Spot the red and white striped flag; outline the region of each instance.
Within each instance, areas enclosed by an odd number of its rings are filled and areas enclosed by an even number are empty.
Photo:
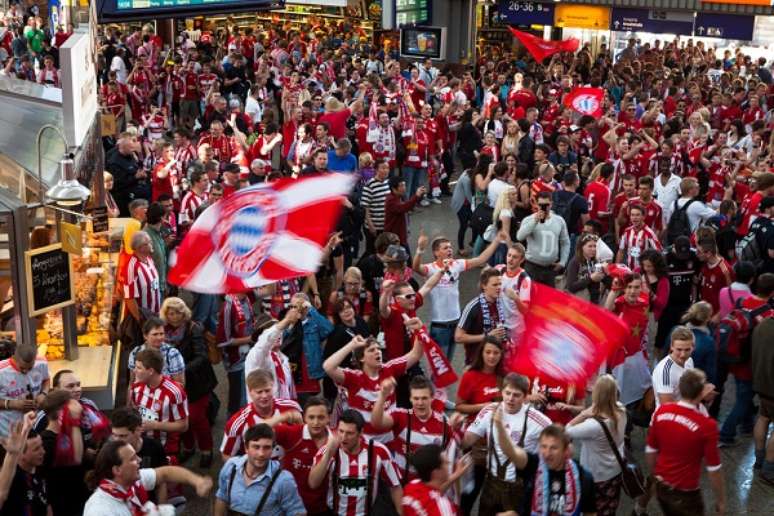
[[[256,185],[239,191],[211,206],[198,217],[178,249],[169,274],[169,282],[194,292],[215,294],[241,292],[280,280],[303,276],[318,271],[324,247],[339,217],[343,200],[353,185],[352,177],[344,174],[333,173],[298,180],[284,179],[272,183]]]

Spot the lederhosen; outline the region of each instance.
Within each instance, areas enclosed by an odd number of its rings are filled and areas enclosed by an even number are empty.
[[[401,480],[401,484],[404,485],[408,483],[409,473],[409,459],[411,440],[411,425],[413,413],[413,410],[408,410],[408,419],[406,439],[404,455],[406,463],[405,462],[404,474]],[[449,440],[448,425],[446,416],[443,414],[443,433],[441,447],[445,450]]]
[[[371,475],[372,471],[373,451],[373,439],[369,439],[368,443],[367,454],[366,485],[365,516],[371,516],[372,508],[373,503],[372,496],[373,485]],[[339,515],[339,485],[342,479],[339,477],[340,465],[340,450],[337,450],[334,461],[334,469],[332,474],[333,506],[331,509],[334,514]],[[351,480],[349,477],[342,480]]]
[[[480,500],[480,514],[486,514],[512,510],[517,511],[521,509],[525,493],[525,482],[521,475],[517,475],[514,481],[505,481],[507,469],[510,464],[509,459],[501,463],[498,455],[495,450],[494,417],[490,421],[487,449],[486,476],[482,488]],[[523,429],[518,444],[523,449],[526,435],[530,407],[528,406],[525,413]],[[493,456],[496,468],[496,476],[492,474],[491,463]]]
[[[272,476],[264,492],[254,513],[255,516],[260,515],[267,501],[273,487],[279,475],[282,471],[282,468],[278,466],[278,468]],[[231,492],[233,484],[238,468],[239,467],[235,465],[230,474],[227,493],[228,498],[227,503],[228,507],[227,512],[228,516],[250,516],[246,514],[236,511],[230,509],[231,499]]]

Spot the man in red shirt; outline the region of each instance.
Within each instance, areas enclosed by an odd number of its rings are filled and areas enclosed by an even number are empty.
[[[404,516],[455,516],[459,514],[456,506],[443,494],[444,490],[455,482],[469,467],[472,462],[466,459],[462,459],[456,464],[454,471],[450,474],[450,464],[443,447],[437,444],[427,444],[419,448],[412,454],[411,462],[417,473],[417,477],[406,486],[401,503]]]
[[[626,263],[629,268],[633,270],[640,265],[639,259],[641,254],[647,250],[652,249],[659,251],[663,248],[654,230],[644,223],[644,208],[638,204],[630,207],[630,216],[632,224],[624,231],[620,239],[618,252],[616,258],[616,263]]]
[[[616,237],[619,237],[626,227],[619,226],[617,222],[619,218],[622,207],[628,201],[637,197],[636,182],[636,177],[630,174],[626,174],[622,180],[622,191],[613,197],[612,209],[612,213],[616,223]]]
[[[399,237],[401,245],[408,250],[407,228],[408,224],[408,214],[424,196],[426,192],[425,186],[419,186],[414,194],[406,201],[402,200],[407,191],[406,181],[397,175],[389,178],[390,193],[385,197],[385,218],[384,231],[390,232],[395,234]]]
[[[256,369],[248,374],[246,381],[251,400],[246,406],[232,415],[225,425],[221,449],[224,462],[229,458],[242,452],[243,448],[242,442],[244,433],[247,429],[260,423],[265,423],[272,427],[280,423],[291,424],[303,422],[300,406],[294,401],[286,399],[275,399],[273,393],[275,380],[271,372],[261,369]],[[284,452],[283,448],[279,447],[273,452],[273,458],[281,458]]]
[[[666,514],[685,514],[688,510],[696,514],[705,514],[703,497],[699,488],[701,464],[704,460],[712,490],[715,494],[715,507],[712,513],[725,514],[725,489],[718,446],[718,431],[717,422],[702,412],[699,407],[705,391],[706,377],[701,370],[691,369],[684,372],[679,381],[680,402],[661,405],[653,415],[647,437],[646,461],[656,480],[656,495],[662,510]]]
[[[718,248],[716,242],[712,239],[702,239],[697,243],[696,252],[697,257],[703,264],[699,274],[700,282],[700,298],[712,305],[713,313],[717,314],[719,310],[719,295],[722,288],[730,286],[733,280],[733,270],[727,261],[718,254]]]
[[[629,209],[634,206],[639,206],[643,209],[645,225],[653,229],[656,234],[660,234],[663,229],[663,213],[662,206],[653,198],[654,184],[653,178],[649,176],[639,177],[638,184],[638,197],[626,200],[620,210],[618,223],[619,227],[628,227],[631,223]]]
[[[584,192],[589,208],[589,213],[590,219],[598,222],[601,226],[601,234],[607,234],[610,223],[610,211],[611,199],[610,180],[615,170],[612,164],[608,163],[601,164],[598,178],[587,185]]]
[[[238,146],[233,138],[224,134],[224,125],[218,120],[214,120],[210,125],[210,129],[208,133],[202,134],[197,147],[200,147],[205,144],[209,144],[213,154],[213,158],[223,164],[231,162],[234,157],[238,155],[239,151]]]
[[[311,396],[304,405],[304,423],[290,425],[280,424],[274,428],[277,443],[285,449],[285,454],[282,461],[283,468],[292,474],[298,487],[301,498],[309,514],[318,514],[320,510],[326,503],[326,491],[324,487],[313,489],[309,487],[309,476],[314,458],[318,451],[326,445],[332,433],[329,428],[330,418],[328,403],[322,396]]]

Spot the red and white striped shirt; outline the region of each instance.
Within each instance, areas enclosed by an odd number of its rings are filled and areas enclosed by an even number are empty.
[[[441,413],[433,411],[427,420],[423,421],[411,410],[400,408],[394,408],[390,413],[393,420],[392,430],[394,439],[390,446],[396,466],[405,475],[407,462],[406,457],[406,444],[408,437],[409,421],[411,425],[410,444],[409,448],[412,453],[422,446],[430,444],[445,446],[451,440],[453,431],[446,420],[445,416]],[[417,476],[411,467],[408,480],[413,480]]]
[[[417,478],[406,486],[401,503],[404,516],[458,516],[457,506],[452,502],[437,489],[424,483]]]
[[[399,357],[386,363],[380,370],[377,378],[370,378],[363,370],[344,369],[344,382],[340,385],[348,391],[348,408],[355,410],[361,414],[366,422],[363,432],[364,439],[373,438],[382,443],[389,443],[392,438],[392,432],[377,432],[371,423],[371,412],[381,389],[381,381],[391,377],[398,377],[405,374],[407,361],[406,357]],[[394,393],[385,401],[384,410],[388,410],[396,402]]]
[[[366,514],[366,496],[368,492],[368,482],[371,482],[371,499],[367,502],[373,505],[378,488],[378,478],[381,477],[389,487],[400,487],[400,474],[394,463],[386,446],[373,440],[372,448],[371,465],[368,464],[368,451],[369,447],[367,441],[361,437],[359,453],[355,454],[350,454],[341,447],[337,451],[337,456],[329,462],[327,474],[329,483],[328,494],[328,507],[336,514],[342,516],[354,516]],[[321,447],[314,459],[315,465],[323,459],[326,447]]]
[[[639,266],[639,258],[642,252],[651,249],[661,251],[662,246],[655,232],[648,225],[644,225],[638,229],[633,226],[629,226],[624,232],[620,240],[619,249],[624,252],[626,265],[632,270]]]
[[[200,196],[190,189],[184,196],[181,203],[179,221],[180,224],[192,223],[194,220],[196,211],[203,203],[207,201],[207,193],[205,192]]]
[[[158,272],[151,257],[148,257],[142,260],[135,253],[129,260],[127,267],[127,278],[124,288],[124,299],[135,299],[140,309],[155,314],[159,313],[161,305],[161,295]]]
[[[142,418],[147,421],[174,422],[189,418],[187,396],[183,387],[178,383],[166,376],[162,376],[162,382],[155,388],[145,383],[135,382],[131,388],[131,402],[139,411]],[[169,432],[158,430],[154,430],[145,433],[151,437],[158,440],[164,447],[168,454],[177,453],[178,449],[180,432]]]
[[[188,164],[197,158],[197,153],[195,147],[190,143],[187,145],[174,148],[174,156],[178,167],[178,171],[181,172],[181,177],[187,176]]]
[[[242,444],[244,434],[249,428],[261,423],[274,416],[293,411],[297,411],[301,415],[301,409],[296,401],[287,399],[274,399],[273,408],[271,415],[265,418],[259,415],[253,403],[250,403],[234,414],[227,422],[224,428],[224,436],[220,449],[221,453],[231,456],[241,455],[244,452]],[[282,446],[276,445],[272,455],[272,459],[282,459],[284,452]]]

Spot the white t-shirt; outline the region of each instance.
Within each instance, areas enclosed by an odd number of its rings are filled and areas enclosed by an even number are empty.
[[[498,178],[494,178],[489,184],[487,190],[487,194],[489,206],[494,207],[500,194],[508,188],[512,186],[508,183]]]
[[[580,455],[580,464],[592,474],[595,482],[601,482],[609,480],[620,473],[621,469],[604,431],[596,419],[590,418],[576,425],[566,427],[567,434],[575,441],[580,441],[582,445]],[[618,423],[617,432],[611,421],[605,417],[604,421],[611,433],[621,455],[624,456],[624,437],[627,418],[625,412]]]
[[[245,113],[250,116],[254,124],[260,123],[262,117],[263,111],[263,107],[252,95],[248,95],[245,105]]]
[[[524,441],[524,449],[531,453],[537,453],[540,434],[545,427],[551,424],[551,420],[542,413],[533,407],[529,408],[531,404],[525,403],[517,413],[511,414],[504,411],[503,416],[503,424],[512,442],[518,445],[524,426],[524,420],[529,407],[526,435]],[[479,436],[490,438],[489,433],[490,425],[496,431],[491,423],[493,413],[498,407],[500,403],[493,403],[481,410],[473,423],[468,427],[467,431]],[[495,436],[494,450],[499,459],[500,464],[504,464],[508,459],[500,447]],[[510,463],[507,468],[505,481],[514,481],[516,477],[516,468]],[[491,472],[497,475],[497,462],[494,456],[488,458]]]
[[[692,357],[687,359],[684,366],[680,366],[668,355],[658,363],[654,369],[652,375],[652,380],[656,402],[656,408],[660,405],[658,394],[669,394],[673,396],[675,401],[680,401],[680,396],[678,386],[680,378],[685,370],[694,368]]]
[[[687,215],[691,230],[694,233],[701,223],[706,221],[718,213],[700,200],[696,200],[690,204],[690,205],[687,209]],[[677,209],[681,208],[690,200],[686,198],[680,198],[677,202]]]
[[[11,358],[0,361],[0,399],[15,400],[22,400],[31,395],[33,399],[42,392],[43,385],[49,378],[48,364],[45,358],[37,357],[31,370],[26,373],[22,373]],[[22,420],[23,412],[14,410],[2,410],[0,414],[0,437],[8,437],[13,424]]]
[[[466,270],[466,260],[460,259],[454,259],[451,264],[448,273],[444,273],[436,286],[428,294],[431,304],[431,322],[449,322],[458,320],[461,314],[460,310],[459,293],[459,282],[460,274]],[[442,268],[437,262],[425,264],[428,277],[432,275]]]
[[[506,293],[506,288],[515,289],[519,286],[517,290],[520,300],[524,303],[528,304],[530,300],[531,284],[531,280],[523,269],[517,274],[510,276],[505,267],[499,267],[502,273],[502,286],[500,296],[503,303],[503,307],[505,318],[505,326],[510,331],[518,335],[523,331],[523,316],[519,311],[515,303]],[[512,333],[511,337],[515,336]]]
[[[126,84],[127,79],[128,75],[127,69],[124,60],[119,56],[117,55],[113,57],[110,66],[110,71],[116,71],[116,81],[122,84]]]
[[[120,501],[101,489],[97,489],[89,498],[85,505],[83,516],[133,516],[132,505],[127,501]],[[153,468],[139,469],[140,483],[147,491],[155,489],[156,483],[156,473]],[[145,506],[146,510],[149,512],[157,509],[156,505],[149,501]]]

